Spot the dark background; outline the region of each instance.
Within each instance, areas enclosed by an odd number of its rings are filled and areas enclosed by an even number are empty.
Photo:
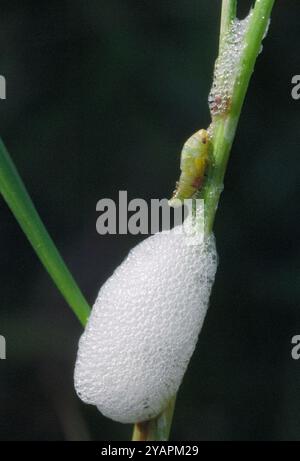
[[[168,198],[178,176],[180,148],[187,137],[210,122],[207,100],[218,42],[220,1],[182,0],[143,1],[122,0],[16,1],[0,1],[0,73],[7,78],[7,101],[0,101],[1,134],[49,230],[88,300],[92,303],[101,285],[141,236],[99,236],[96,232],[96,202],[105,196],[117,199],[119,190],[128,190],[129,198]],[[300,334],[299,219],[300,134],[299,127],[300,103],[291,98],[291,76],[300,73],[299,27],[300,1],[277,0],[269,33],[257,63],[238,129],[215,226],[220,262],[209,311],[198,345],[179,393],[172,434],[172,440],[300,440],[300,363],[291,359],[291,336]],[[0,202],[0,332],[7,339],[7,360],[0,361],[0,440],[127,440],[132,428],[105,419],[95,408],[84,405],[75,395],[72,376],[81,327],[45,272],[4,202]],[[243,14],[251,3],[243,2]]]

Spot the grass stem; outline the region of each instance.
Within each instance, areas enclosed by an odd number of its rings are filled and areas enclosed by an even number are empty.
[[[47,231],[23,183],[11,158],[2,141],[0,139],[0,192],[17,220],[39,258],[70,307],[83,325],[85,325],[90,312],[90,308],[74,279],[64,262],[60,254]]]

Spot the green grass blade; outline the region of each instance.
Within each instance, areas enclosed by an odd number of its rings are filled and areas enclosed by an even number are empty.
[[[0,191],[5,200],[21,227],[39,258],[65,299],[82,324],[85,325],[90,312],[90,308],[74,279],[65,264],[53,241],[49,235],[35,208],[29,195],[3,143],[0,138]]]

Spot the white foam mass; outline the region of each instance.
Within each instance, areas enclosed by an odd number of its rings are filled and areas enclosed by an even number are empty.
[[[103,414],[114,420],[125,423],[134,423],[147,420],[158,415],[178,390],[192,354],[206,313],[217,265],[217,256],[213,234],[197,245],[189,245],[189,237],[184,232],[178,233],[178,227],[166,233],[158,233],[146,239],[131,250],[128,256],[102,287],[94,306],[85,331],[80,339],[78,355],[75,370],[75,387],[79,396],[84,402],[96,405]]]

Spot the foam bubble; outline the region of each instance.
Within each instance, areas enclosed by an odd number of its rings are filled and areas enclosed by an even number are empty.
[[[147,420],[158,415],[178,390],[196,344],[206,313],[217,265],[217,255],[213,236],[200,240],[197,246],[187,244],[188,238],[184,232],[179,233],[174,230],[156,234],[146,239],[134,248],[101,289],[92,311],[87,327],[80,340],[75,372],[75,387],[79,396],[84,402],[96,405],[101,412],[112,419],[125,423],[133,423]]]

